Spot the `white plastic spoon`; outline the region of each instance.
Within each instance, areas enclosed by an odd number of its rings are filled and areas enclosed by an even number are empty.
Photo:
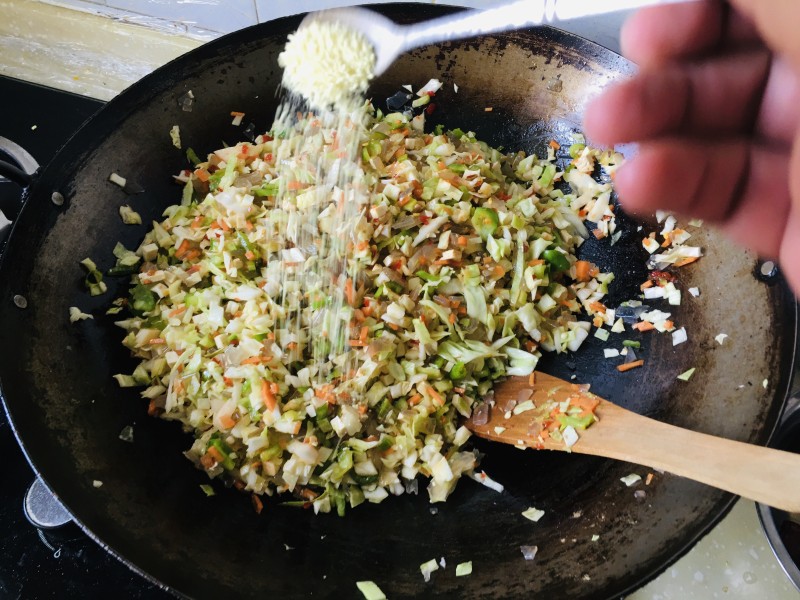
[[[471,37],[484,34],[574,19],[663,4],[670,4],[697,0],[521,0],[485,10],[471,10],[407,26],[397,24],[386,17],[368,9],[354,7],[334,9],[312,13],[305,18],[301,26],[313,20],[322,20],[341,23],[363,34],[374,47],[376,58],[373,75],[377,76],[383,73],[399,55],[411,49],[434,43]]]

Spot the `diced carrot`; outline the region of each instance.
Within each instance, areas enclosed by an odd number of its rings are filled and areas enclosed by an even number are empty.
[[[649,288],[653,286],[654,284],[652,280],[647,280],[640,286],[640,290],[644,290]]]
[[[157,406],[155,399],[151,399],[148,405],[147,414],[152,417],[158,416],[161,412],[161,408]]]
[[[468,245],[468,238],[463,235],[459,235],[457,239],[457,244],[460,246],[464,247]]]
[[[596,312],[605,313],[607,309],[606,308],[602,303],[598,301],[595,301],[589,304],[590,311],[591,310]]]
[[[243,365],[256,365],[261,364],[262,360],[262,356],[252,356],[241,361],[242,366]]]
[[[151,338],[148,343],[151,345],[162,345],[166,343],[166,341],[162,338]]]
[[[413,406],[417,404],[421,401],[422,397],[420,394],[415,394],[415,395],[411,397],[408,401],[409,405]]]
[[[369,332],[369,328],[367,326],[363,326],[360,331],[360,335],[359,337],[360,341],[366,343]]]
[[[176,250],[175,253],[175,257],[182,259],[190,251],[191,247],[191,243],[188,239],[184,239]]]
[[[617,370],[621,372],[625,372],[635,368],[640,367],[644,364],[644,359],[638,359],[640,360],[633,361],[629,363],[622,364],[617,366]]]
[[[366,414],[368,408],[366,404],[360,404],[358,407],[358,412],[363,415]]]
[[[301,496],[307,500],[311,501],[315,500],[319,495],[314,491],[309,488],[305,487],[301,488],[299,492]]]
[[[543,264],[544,264],[544,260],[540,259],[536,259],[528,261],[527,265],[532,267],[533,266],[537,266]]]
[[[570,404],[577,407],[582,409],[593,413],[599,404],[600,403],[598,398],[588,397],[581,395],[576,395],[569,399]]]
[[[254,509],[257,514],[261,514],[263,507],[263,503],[259,497],[255,494],[251,494],[251,498]]]
[[[206,452],[206,456],[210,457],[216,464],[224,462],[224,457],[220,451],[214,446],[209,446]]]
[[[254,225],[249,221],[245,221],[245,228],[247,231],[251,231],[254,229]]]
[[[669,320],[665,320],[664,323],[664,325],[667,330],[670,330],[674,328],[674,324],[673,321]]]
[[[535,372],[531,372],[531,373],[529,376],[529,384],[532,388],[535,384]]]
[[[173,310],[168,314],[169,318],[172,318],[177,316],[181,314],[186,311],[187,307],[184,305]]]
[[[268,381],[262,379],[261,390],[261,399],[265,406],[269,411],[273,411],[277,405],[277,402],[275,396],[270,389]]]
[[[348,341],[349,346],[354,347],[364,347],[368,345],[368,344],[357,339],[352,339]]]
[[[450,324],[454,324],[456,322],[457,318],[455,314],[451,312],[448,317],[448,320]]]
[[[554,150],[559,150],[561,146],[560,145],[556,140],[551,140],[548,144],[550,148],[552,148]]]
[[[197,229],[201,227],[204,218],[202,215],[198,215],[192,222],[189,226],[193,229]]]
[[[688,257],[679,261],[674,264],[675,267],[681,267],[692,263],[698,260],[698,257]]]
[[[591,263],[587,261],[582,260],[578,260],[575,264],[576,270],[576,280],[580,282],[588,282],[590,279],[590,275]]]
[[[345,294],[347,302],[350,306],[354,306],[355,302],[355,295],[352,278],[348,277],[345,282]]]
[[[229,415],[222,414],[218,416],[220,423],[224,428],[229,429],[233,428],[236,424],[236,421]]]
[[[444,399],[432,386],[428,385],[428,392],[432,398],[435,404],[439,406],[443,406],[445,402]]]
[[[210,176],[208,172],[204,169],[198,169],[194,172],[198,180],[202,182],[206,182],[209,180]]]
[[[218,220],[217,222],[219,226],[223,231],[228,232],[232,229],[228,226],[228,224],[223,220]]]
[[[249,250],[245,252],[245,257],[249,260],[255,260],[256,256],[252,251]]]
[[[632,328],[637,330],[641,332],[649,331],[655,329],[655,325],[652,323],[646,321],[642,321],[632,325]]]

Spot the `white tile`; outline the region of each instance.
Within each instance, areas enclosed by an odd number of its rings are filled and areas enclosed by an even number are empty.
[[[106,0],[109,7],[136,14],[217,32],[226,33],[258,23],[254,0]]]

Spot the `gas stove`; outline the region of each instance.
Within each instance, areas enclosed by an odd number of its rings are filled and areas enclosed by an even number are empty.
[[[0,598],[16,599],[77,598],[104,598],[159,599],[172,597],[151,584],[109,554],[73,523],[47,530],[38,528],[28,521],[23,510],[24,497],[35,476],[16,441],[6,414],[0,410],[0,454],[4,464],[3,483],[0,487]],[[45,165],[83,122],[104,104],[98,101],[0,76],[0,96],[6,117],[0,125],[0,136],[11,140],[28,151],[39,164]],[[20,188],[12,182],[0,182],[0,206],[10,215],[20,204]]]

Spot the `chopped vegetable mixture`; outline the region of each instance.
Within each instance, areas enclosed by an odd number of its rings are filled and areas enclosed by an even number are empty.
[[[217,151],[178,178],[185,183],[182,203],[168,208],[135,251],[116,248],[117,274],[132,273],[132,288],[125,303],[132,315],[117,324],[128,332],[123,342],[141,362],[131,375],[116,375],[121,386],[142,386],[152,415],[181,422],[196,438],[187,456],[206,472],[255,494],[293,493],[296,503],[329,513],[416,489],[416,477],[424,476],[431,502],[445,501],[463,473],[479,480],[476,453],[464,446],[471,434],[460,422],[489,401],[495,379],[532,373],[542,352],[576,351],[595,327],[620,325],[614,311],[601,303],[614,276],[576,258],[575,251],[591,229],[597,237],[612,236],[616,229],[610,186],[591,177],[598,164],[611,173],[622,160],[619,154],[589,148],[579,139],[569,150],[573,162],[562,172],[555,163],[555,144],[545,157],[498,151],[461,130],[424,132],[424,115],[384,114],[366,105],[364,119],[350,122],[359,140],[357,221],[351,225],[346,266],[331,275],[343,291],[340,303],[301,275],[318,267],[319,245],[300,244],[299,229],[311,227],[320,239],[334,236],[344,193],[321,182],[321,169],[336,169],[343,160],[336,133],[311,114],[301,115],[295,126]],[[653,311],[641,322],[666,331],[664,313]],[[100,286],[95,265],[86,265],[90,286]],[[692,254],[670,249],[669,260],[684,261]]]

